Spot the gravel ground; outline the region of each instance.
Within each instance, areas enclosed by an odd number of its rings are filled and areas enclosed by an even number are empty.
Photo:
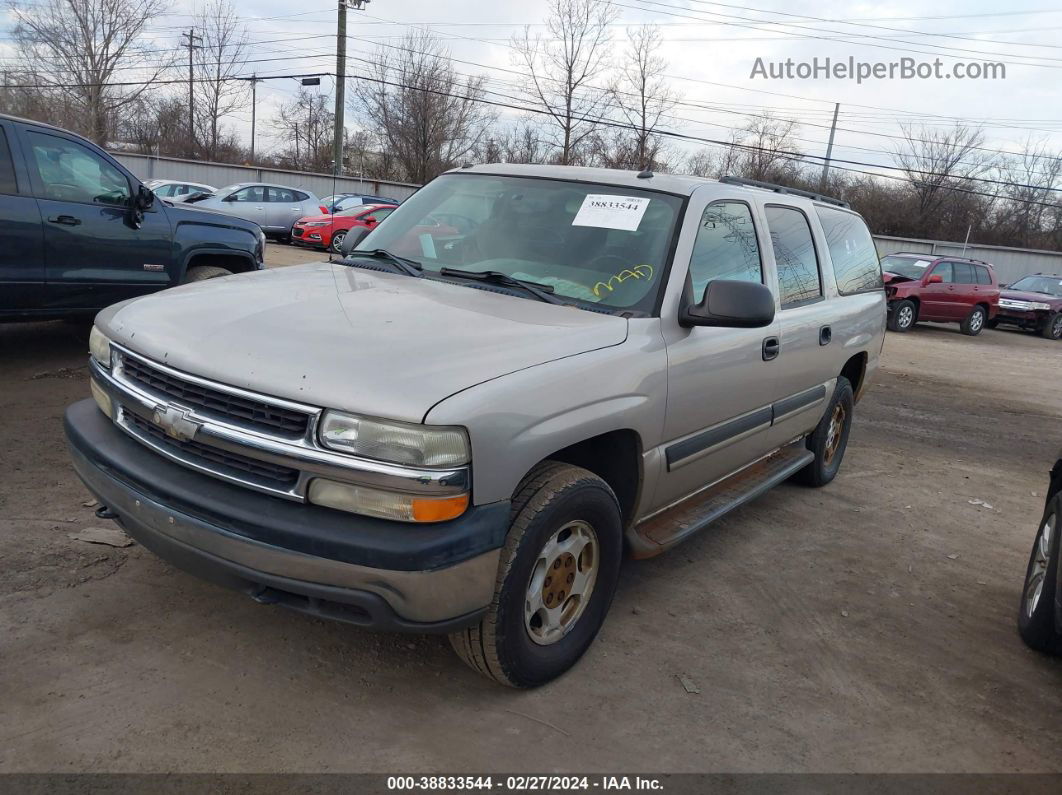
[[[1047,470],[1062,443],[1061,345],[1020,333],[991,331],[971,340],[952,327],[928,326],[886,338],[883,368],[859,407],[842,474],[822,491],[783,485],[660,559],[628,563],[608,621],[597,643],[572,673],[535,692],[515,692],[491,684],[462,667],[441,637],[376,635],[257,604],[172,569],[138,546],[119,549],[72,540],[70,534],[99,524],[68,462],[60,427],[63,407],[86,396],[86,326],[45,323],[0,325],[0,441],[0,703],[0,771],[373,771],[377,772],[724,771],[1062,771],[1062,663],[1026,650],[1013,626],[1025,564],[1043,501]],[[315,253],[270,245],[272,265],[322,258]],[[688,693],[678,677],[691,680],[701,693]]]

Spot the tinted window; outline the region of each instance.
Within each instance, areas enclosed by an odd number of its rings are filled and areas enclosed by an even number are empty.
[[[309,199],[309,195],[298,191],[293,191],[294,201],[299,202],[305,201]]]
[[[766,206],[765,211],[770,232],[774,254],[777,265],[781,305],[783,308],[816,299],[822,295],[818,262],[808,221],[802,212],[792,208],[776,206]]]
[[[240,190],[231,195],[230,200],[237,202],[265,202],[265,188],[262,186],[251,186]]]
[[[760,256],[753,219],[749,207],[741,202],[719,202],[706,208],[701,219],[690,263],[690,273],[695,301],[700,300],[708,283],[715,279],[763,282]]]
[[[980,266],[974,266],[975,271],[978,284],[985,285],[991,285],[992,283],[991,276],[987,268]]]
[[[12,159],[5,135],[4,129],[0,128],[0,193],[5,194],[12,194],[17,193],[17,186]]]
[[[32,162],[37,171],[43,191],[43,198],[60,201],[122,205],[128,202],[130,191],[126,177],[110,163],[94,152],[75,142],[50,135],[29,131],[28,135],[33,153]]]
[[[294,192],[288,189],[280,188],[269,188],[269,201],[277,203],[290,203],[296,201]]]
[[[976,279],[972,266],[968,263],[961,263],[957,262],[952,264],[954,278],[954,282],[960,284],[976,284]]]
[[[941,263],[936,266],[932,272],[932,275],[941,277],[944,283],[953,283],[954,280],[952,267],[952,263]]]
[[[883,288],[881,269],[873,240],[863,220],[855,214],[830,208],[816,207],[816,212],[822,225],[831,259],[838,290],[842,296]]]

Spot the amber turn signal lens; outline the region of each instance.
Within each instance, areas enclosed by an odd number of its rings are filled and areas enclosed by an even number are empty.
[[[424,498],[414,498],[412,502],[413,520],[417,522],[436,522],[449,520],[460,516],[467,510],[469,502],[469,495],[464,494],[455,497],[430,499]]]

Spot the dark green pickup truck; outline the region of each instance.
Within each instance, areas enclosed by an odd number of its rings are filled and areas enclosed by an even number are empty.
[[[51,126],[0,114],[0,319],[30,319],[70,316],[93,312],[112,303],[164,289],[185,282],[263,268],[265,238],[257,224],[229,216],[164,202],[103,150],[80,136]]]

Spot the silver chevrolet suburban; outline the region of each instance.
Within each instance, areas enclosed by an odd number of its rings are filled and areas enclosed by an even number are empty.
[[[493,165],[452,170],[425,186],[366,236],[349,235],[343,260],[237,275],[121,303],[99,313],[90,340],[92,397],[67,409],[65,426],[76,471],[101,503],[99,515],[115,519],[143,545],[182,569],[243,590],[257,600],[377,629],[448,633],[454,649],[472,668],[504,685],[539,686],[569,669],[593,642],[613,599],[624,548],[635,557],[656,556],[786,478],[821,487],[834,479],[845,451],[854,406],[877,365],[887,319],[878,257],[864,221],[839,201],[763,183],[566,167]]]

